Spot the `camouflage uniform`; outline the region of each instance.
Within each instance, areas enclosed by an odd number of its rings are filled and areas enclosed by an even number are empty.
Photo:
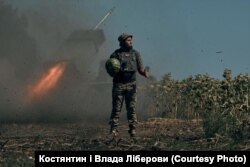
[[[123,101],[125,100],[126,107],[127,113],[127,118],[129,126],[129,132],[131,136],[134,136],[137,122],[136,111],[135,113],[136,107],[137,96],[136,83],[136,72],[137,70],[140,74],[145,76],[145,70],[144,70],[140,54],[139,52],[131,48],[132,49],[125,49],[121,47],[121,48],[116,50],[110,57],[111,58],[116,58],[120,60],[121,64],[121,69],[128,69],[126,70],[122,70],[114,76],[113,80],[112,99],[112,112],[110,117],[111,133],[117,133],[117,129],[119,120],[119,116],[122,108]]]

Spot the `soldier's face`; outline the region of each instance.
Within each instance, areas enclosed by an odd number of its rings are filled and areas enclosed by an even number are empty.
[[[125,45],[128,47],[132,47],[132,39],[133,38],[129,37],[125,40]]]

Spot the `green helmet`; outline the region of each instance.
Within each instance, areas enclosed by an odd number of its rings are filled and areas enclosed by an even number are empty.
[[[118,59],[114,58],[109,58],[111,59],[108,59],[105,65],[107,73],[111,76],[113,77],[114,75],[120,71],[120,66],[121,68],[120,61]]]

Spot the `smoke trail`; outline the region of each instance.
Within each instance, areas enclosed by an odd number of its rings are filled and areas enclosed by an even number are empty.
[[[67,18],[73,10],[71,5],[78,1],[42,1],[37,1],[36,5],[23,11],[16,9],[7,2],[0,1],[0,11],[1,15],[0,20],[0,60],[0,72],[1,76],[0,89],[0,98],[1,122],[25,122],[30,121],[51,122],[60,122],[80,120],[89,120],[89,118],[97,114],[101,115],[96,107],[97,99],[100,95],[96,89],[90,85],[82,84],[90,81],[91,76],[88,73],[91,63],[95,59],[98,48],[104,41],[104,35],[102,31],[95,31],[87,30],[88,24],[88,16],[82,18],[84,24],[74,23]],[[28,90],[28,86],[39,78],[40,75],[46,71],[54,64],[65,59],[70,63],[66,68],[61,80],[56,83],[56,88],[47,95],[42,98],[27,103]]]
[[[103,30],[92,30],[91,19],[92,16],[86,15],[81,18],[81,23],[78,15],[70,16],[77,7],[76,3],[87,3],[87,1],[80,1],[74,0],[70,1],[66,0],[54,1],[44,0],[42,1],[35,1],[28,7],[24,8],[20,2],[16,1],[15,6],[20,5],[20,10],[16,9],[6,1],[0,3],[0,26],[0,37],[0,56],[0,72],[1,76],[0,89],[0,112],[1,116],[0,121],[5,122],[73,122],[77,121],[86,122],[102,122],[107,123],[111,109],[111,94],[112,84],[100,84],[103,83],[111,83],[112,79],[104,72],[104,61],[99,60],[98,54],[99,48],[105,41],[105,36]],[[52,89],[42,97],[31,101],[27,100],[29,87],[30,83],[35,83],[39,81],[41,75],[47,71],[51,67],[62,61],[67,61],[67,65],[61,77]],[[98,76],[93,76],[92,69],[100,69]],[[100,67],[93,66],[93,62],[98,60]],[[28,1],[23,2],[28,3]]]

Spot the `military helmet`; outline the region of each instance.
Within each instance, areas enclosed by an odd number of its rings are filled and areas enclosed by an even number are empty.
[[[133,38],[133,36],[127,33],[123,33],[118,37],[118,41],[121,42],[125,41],[125,40],[129,37]]]
[[[120,62],[118,59],[114,58],[111,58],[107,60],[105,66],[106,70],[109,75],[113,77],[115,74],[119,72],[121,67]]]

